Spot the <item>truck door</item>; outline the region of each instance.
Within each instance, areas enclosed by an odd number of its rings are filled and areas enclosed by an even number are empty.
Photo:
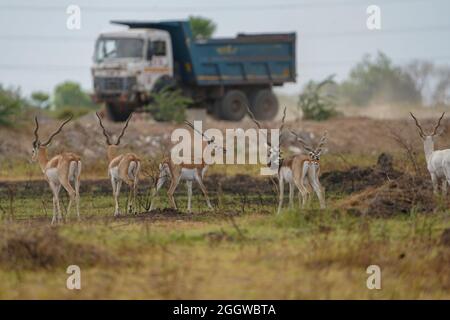
[[[149,61],[149,66],[144,70],[149,79],[150,85],[149,91],[158,90],[155,86],[160,86],[161,79],[172,79],[173,75],[173,66],[171,44],[169,34],[163,36],[157,37],[152,37],[149,41],[149,46],[151,46],[151,58]]]

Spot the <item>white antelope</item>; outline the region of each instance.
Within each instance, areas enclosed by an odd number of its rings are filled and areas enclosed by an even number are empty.
[[[128,153],[118,154],[118,147],[123,136],[127,128],[132,115],[130,115],[117,139],[116,143],[111,143],[110,136],[106,130],[98,113],[96,113],[97,116],[104,135],[106,139],[107,149],[107,155],[109,163],[108,168],[108,176],[110,177],[113,191],[113,195],[115,203],[115,209],[114,216],[120,215],[119,204],[119,198],[121,187],[123,182],[129,186],[130,190],[128,200],[128,212],[132,213],[133,206],[136,211],[136,196],[139,174],[141,166],[141,161],[137,155],[133,153]]]
[[[410,114],[412,118],[413,118],[418,129],[419,134],[423,141],[424,151],[426,159],[427,167],[431,177],[433,187],[433,191],[436,195],[438,192],[438,185],[440,181],[442,184],[442,193],[444,196],[447,192],[447,184],[450,183],[450,149],[438,150],[434,150],[434,137],[438,135],[438,129],[445,114],[444,111],[439,119],[433,130],[431,134],[427,134],[425,133],[416,117],[411,113]]]
[[[187,207],[187,211],[191,213],[192,184],[193,180],[197,182],[206,200],[207,205],[209,209],[213,209],[208,194],[207,190],[203,182],[204,176],[209,166],[202,158],[201,163],[196,164],[191,161],[191,163],[187,163],[175,164],[171,158],[169,157],[162,162],[159,166],[159,175],[156,187],[153,192],[151,205],[150,207],[150,211],[154,209],[156,197],[160,189],[169,178],[171,182],[167,192],[170,204],[173,208],[177,209],[177,206],[175,202],[174,195],[176,189],[181,180],[185,180],[186,182],[188,199]],[[210,139],[201,132],[199,133],[206,139],[206,143],[203,140],[203,150],[207,144],[210,145],[214,143],[214,137]],[[185,123],[195,130],[196,130],[191,122],[185,121]],[[214,151],[222,147],[214,146]]]
[[[74,200],[76,204],[77,219],[80,220],[79,205],[79,198],[80,177],[82,165],[80,157],[74,153],[65,152],[48,159],[47,147],[55,136],[60,133],[62,129],[72,118],[71,117],[64,121],[60,126],[49,138],[46,142],[41,143],[39,136],[39,123],[36,116],[35,121],[36,127],[34,131],[35,139],[32,144],[33,148],[32,153],[32,162],[38,162],[46,180],[47,180],[53,194],[53,217],[51,222],[53,225],[55,221],[62,221],[63,219],[60,206],[59,193],[62,186],[67,192],[69,196],[69,201],[67,209],[67,215],[69,216],[72,203]],[[75,182],[73,188],[71,182]]]

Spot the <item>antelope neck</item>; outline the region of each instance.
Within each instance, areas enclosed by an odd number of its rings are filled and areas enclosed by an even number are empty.
[[[434,151],[434,142],[432,138],[431,137],[427,137],[424,141],[424,150],[427,163],[429,162],[431,156]]]
[[[108,145],[107,152],[108,160],[111,161],[117,156],[117,149],[118,149],[117,145]]]
[[[38,156],[38,162],[42,171],[44,172],[47,164],[48,162],[48,157],[47,148],[42,146],[39,146],[38,151],[37,158]]]

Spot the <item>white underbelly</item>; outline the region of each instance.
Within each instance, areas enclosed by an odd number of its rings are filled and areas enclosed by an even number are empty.
[[[115,179],[118,180],[119,178],[119,171],[117,166],[115,167],[113,167],[109,169],[110,176]]]
[[[288,183],[292,183],[294,182],[292,170],[290,168],[282,167],[280,170],[280,175],[282,175],[284,181]]]
[[[59,180],[57,168],[50,168],[45,171],[46,177],[47,175],[48,180],[54,183],[59,183]]]
[[[57,168],[50,168],[45,171],[46,177],[47,175],[48,180],[54,183],[59,184],[60,182]],[[72,161],[69,166],[68,179],[70,181],[74,181],[77,175],[78,164],[76,161]]]
[[[197,169],[192,169],[182,168],[181,173],[181,179],[184,180],[192,181],[195,180],[196,170]]]
[[[119,175],[119,167],[117,166],[109,169],[110,176],[116,180],[117,180],[121,179]],[[135,161],[131,161],[128,170],[128,176],[130,179],[134,179],[134,171],[136,168],[137,164]]]

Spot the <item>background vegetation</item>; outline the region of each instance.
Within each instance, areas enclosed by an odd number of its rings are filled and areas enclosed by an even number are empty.
[[[26,100],[22,97],[19,89],[11,88],[4,88],[0,83],[0,126],[8,126],[12,124],[16,119],[21,112],[28,106]]]
[[[181,123],[186,119],[186,112],[187,106],[193,102],[190,98],[185,97],[180,90],[174,90],[170,88],[166,87],[161,90],[161,91],[153,93],[152,96],[153,101],[146,108],[153,116],[156,121],[168,121],[172,122]]]
[[[217,27],[215,23],[210,19],[199,16],[190,16],[189,19],[191,30],[195,39],[207,39],[211,38],[214,33],[215,32]]]
[[[417,60],[403,66],[395,65],[385,54],[380,52],[374,57],[367,55],[352,68],[347,78],[339,82],[335,82],[331,76],[321,82],[311,81],[306,84],[299,96],[298,106],[302,109],[304,119],[316,120],[320,121],[338,115],[335,111],[335,106],[343,106],[366,107],[372,105],[388,104],[393,107],[408,106],[448,107],[450,103],[450,68],[446,66],[438,66],[430,62]]]

